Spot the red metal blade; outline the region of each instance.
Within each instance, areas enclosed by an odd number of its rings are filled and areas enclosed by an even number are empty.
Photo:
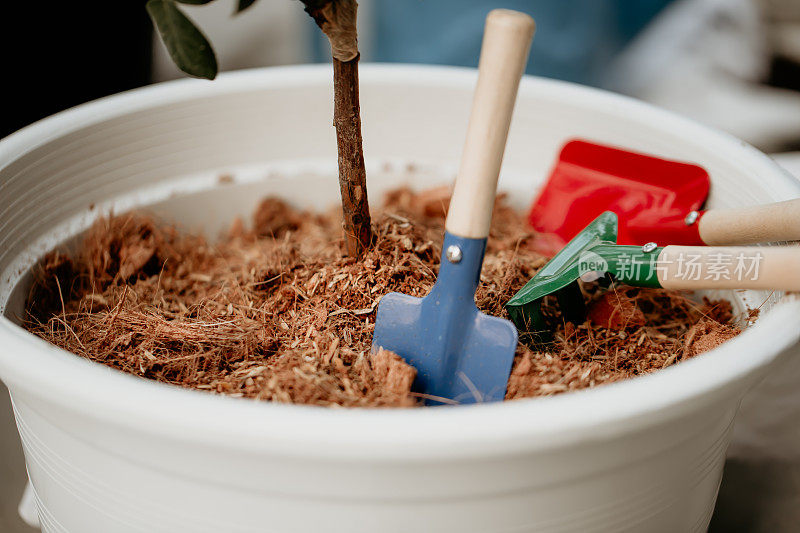
[[[620,219],[619,244],[641,244],[654,239],[660,244],[695,244],[699,239],[694,226],[686,226],[682,221],[688,213],[701,208],[708,194],[710,183],[708,173],[698,165],[674,161],[581,140],[572,140],[565,145],[545,185],[534,202],[529,217],[530,224],[539,232],[554,235],[563,242],[567,242],[604,211],[614,211]],[[542,251],[556,241],[552,238],[544,238]]]

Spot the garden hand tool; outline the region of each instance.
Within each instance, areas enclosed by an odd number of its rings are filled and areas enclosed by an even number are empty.
[[[517,345],[517,331],[511,321],[479,313],[474,298],[479,280],[496,193],[497,182],[518,87],[526,62],[535,25],[529,15],[507,10],[494,10],[487,16],[479,67],[479,72],[466,139],[446,221],[442,255],[438,278],[430,293],[422,299],[398,293],[386,294],[379,303],[373,340],[373,351],[382,348],[395,352],[418,370],[414,389],[431,397],[449,398],[464,403],[503,400]]]
[[[598,215],[607,210],[614,211],[620,217],[618,244],[641,244],[655,240],[662,244],[721,245],[800,240],[800,199],[755,207],[699,211],[706,199],[710,185],[709,176],[703,168],[696,165],[673,161],[580,140],[572,140],[564,146],[546,184],[540,192],[530,212],[529,221],[536,230],[545,235],[535,243],[539,250],[548,255],[554,253]]]
[[[715,247],[670,245],[662,248],[652,242],[641,246],[616,244],[617,232],[617,215],[612,212],[604,212],[572,240],[550,261],[505,305],[517,328],[535,342],[547,342],[549,338],[548,328],[541,311],[542,298],[554,293],[565,320],[582,323],[585,315],[584,301],[578,285],[578,279],[590,276],[595,279],[601,274],[609,274],[615,280],[632,286],[674,289],[741,289],[800,290],[800,246],[770,247]]]

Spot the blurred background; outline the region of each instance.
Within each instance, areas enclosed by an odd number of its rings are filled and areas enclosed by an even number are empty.
[[[539,24],[527,73],[609,89],[646,100],[725,130],[770,153],[800,149],[800,0],[361,0],[359,16],[360,47],[363,61],[427,63],[476,67],[485,13],[493,7],[506,7],[532,13]],[[46,7],[28,1],[4,7],[6,26],[2,32],[7,74],[4,92],[11,97],[0,122],[0,136],[5,136],[28,123],[78,103],[137,86],[180,77],[153,32],[141,0],[129,2],[54,2]],[[214,43],[222,70],[328,61],[328,44],[295,0],[261,0],[244,13],[233,17],[235,0],[216,0],[207,6],[182,6]]]
[[[362,61],[427,63],[476,67],[485,13],[501,6],[531,13],[538,26],[527,73],[600,87],[648,101],[726,131],[775,156],[784,166],[800,171],[800,0],[360,0],[359,33]],[[142,0],[123,2],[88,0],[81,2],[15,2],[3,7],[5,27],[1,33],[6,71],[3,87],[7,102],[0,117],[0,138],[47,115],[89,100],[147,84],[181,77],[153,32]],[[786,389],[785,401],[769,414],[749,409],[746,399],[727,466],[711,531],[797,531],[800,520],[800,403],[796,383],[777,376],[764,386]],[[206,6],[181,6],[214,43],[222,70],[329,61],[327,42],[295,0],[261,0],[241,15],[232,16],[236,0],[217,0]],[[7,393],[0,394],[0,532],[36,531],[20,520],[17,510],[27,477]]]

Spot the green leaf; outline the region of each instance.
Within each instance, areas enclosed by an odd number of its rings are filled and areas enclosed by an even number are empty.
[[[238,0],[238,4],[236,10],[236,14],[240,13],[255,3],[258,0]]]
[[[149,0],[146,6],[148,13],[156,26],[172,59],[180,69],[191,76],[209,79],[215,79],[218,70],[217,61],[211,44],[193,22],[181,12],[172,0]]]

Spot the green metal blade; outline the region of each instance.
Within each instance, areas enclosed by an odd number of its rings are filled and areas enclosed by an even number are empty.
[[[617,236],[617,214],[608,211],[603,213],[578,234],[557,254],[519,291],[507,302],[506,307],[511,314],[510,308],[524,305],[554,293],[580,278],[580,258],[582,254],[601,244],[608,243],[615,243]],[[585,267],[591,267],[590,263],[593,258],[585,255]]]
[[[505,304],[508,313],[521,333],[531,334],[540,339],[546,337],[541,333],[548,328],[541,312],[541,301],[547,295],[556,294],[564,318],[571,321],[580,321],[584,315],[584,303],[577,284],[582,275],[592,272],[609,273],[618,281],[634,286],[645,287],[660,287],[657,275],[657,260],[662,248],[656,247],[647,251],[642,247],[617,245],[617,215],[610,211],[602,214],[573,239],[552,259],[518,292]]]

